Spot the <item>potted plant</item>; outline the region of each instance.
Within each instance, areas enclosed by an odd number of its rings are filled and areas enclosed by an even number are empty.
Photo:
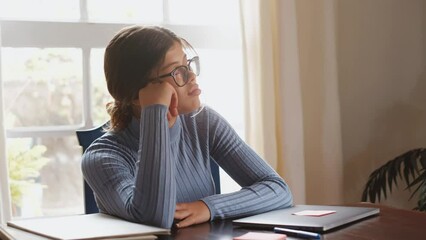
[[[372,172],[364,189],[362,196],[362,201],[367,201],[369,200],[374,203],[377,199],[379,203],[382,195],[386,199],[388,195],[388,189],[391,194],[393,185],[397,186],[399,180],[405,180],[405,189],[411,191],[410,200],[417,192],[419,195],[417,205],[413,210],[426,211],[426,148],[419,148],[417,149],[413,149],[406,152],[389,161],[385,164]]]
[[[13,214],[16,215],[22,206],[22,198],[25,193],[34,188],[44,188],[42,184],[36,182],[36,178],[39,177],[41,168],[47,164],[49,160],[42,156],[46,150],[46,147],[42,145],[37,145],[28,149],[22,141],[15,141],[8,146],[7,157],[9,164],[9,173],[10,189],[11,193]]]

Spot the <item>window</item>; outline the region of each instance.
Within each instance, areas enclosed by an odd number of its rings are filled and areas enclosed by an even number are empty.
[[[159,24],[171,29],[188,40],[198,51],[201,61],[201,74],[198,79],[202,94],[203,103],[217,109],[234,127],[244,139],[242,62],[239,23],[238,0],[199,1],[195,0],[167,0],[159,1],[137,0],[114,1],[92,0],[65,0],[61,1],[49,0],[0,0],[1,67],[0,80],[3,88],[5,125],[7,137],[7,153],[10,169],[11,187],[14,217],[48,216],[83,213],[83,179],[80,167],[81,150],[76,139],[75,130],[82,128],[90,128],[100,124],[109,119],[104,106],[111,100],[107,91],[103,71],[103,60],[104,48],[115,33],[124,26],[131,24]],[[234,191],[239,188],[227,175],[222,172],[222,192]],[[232,101],[225,99],[223,95],[232,96]]]

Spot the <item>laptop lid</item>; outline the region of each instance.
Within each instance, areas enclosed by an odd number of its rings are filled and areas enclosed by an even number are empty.
[[[233,225],[255,228],[269,228],[280,227],[319,232],[323,232],[372,216],[379,214],[380,208],[362,207],[314,205],[296,205],[289,208],[278,210],[268,212],[244,218],[233,220]]]

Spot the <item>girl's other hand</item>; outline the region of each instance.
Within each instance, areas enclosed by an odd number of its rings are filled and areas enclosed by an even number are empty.
[[[178,203],[176,206],[175,214],[174,218],[180,221],[175,225],[179,228],[187,227],[191,225],[202,223],[206,222],[210,220],[210,211],[206,204],[202,201],[194,201],[196,202],[182,203]]]

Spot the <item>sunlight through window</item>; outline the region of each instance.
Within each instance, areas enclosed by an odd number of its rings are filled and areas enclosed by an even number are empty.
[[[0,0],[1,67],[0,78],[3,90],[8,159],[11,169],[10,175],[14,217],[52,216],[84,213],[83,179],[80,167],[82,152],[76,138],[76,129],[95,127],[109,119],[105,106],[112,99],[107,90],[103,68],[103,59],[105,48],[112,36],[122,27],[133,24],[163,25],[189,41],[199,53],[201,64],[201,73],[198,79],[202,92],[201,99],[203,103],[212,107],[226,118],[240,136],[244,138],[244,120],[242,62],[239,23],[239,2],[235,0],[202,1],[194,0],[166,0],[160,1],[138,0],[109,1],[99,0]],[[240,188],[225,172],[221,171],[221,188],[223,193],[234,191]]]

